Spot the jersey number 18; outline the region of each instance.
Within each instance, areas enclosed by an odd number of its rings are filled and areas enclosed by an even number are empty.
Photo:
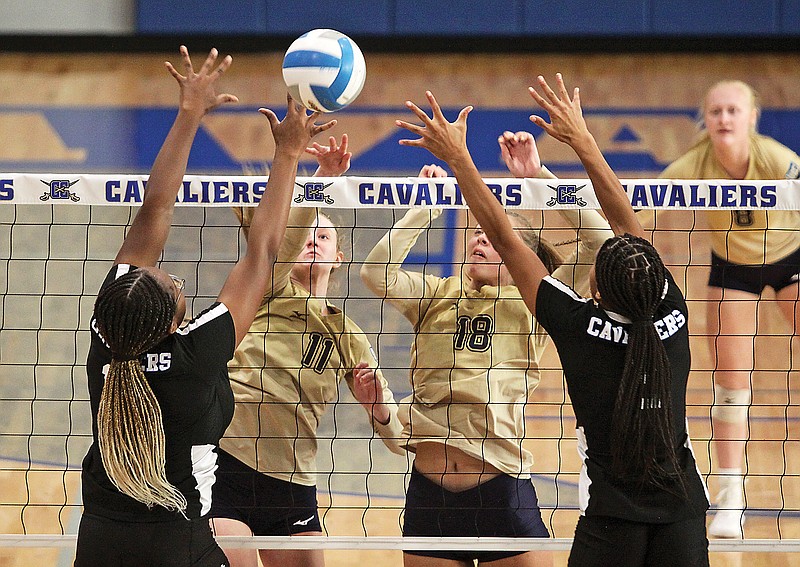
[[[466,347],[469,351],[483,352],[489,349],[491,345],[491,339],[494,328],[494,323],[492,318],[485,314],[481,314],[474,317],[464,316],[459,317],[457,321],[457,328],[454,338],[454,346],[455,350],[462,350]]]

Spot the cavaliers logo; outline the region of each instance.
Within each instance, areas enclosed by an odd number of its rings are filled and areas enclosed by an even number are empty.
[[[581,197],[577,195],[577,192],[584,188],[587,185],[578,186],[574,185],[569,185],[547,186],[555,192],[554,196],[550,198],[546,204],[548,207],[552,207],[556,205],[576,205],[582,207],[586,206],[585,200]]]
[[[334,184],[332,183],[324,184],[320,182],[307,182],[303,184],[296,182],[294,184],[302,189],[302,193],[296,196],[294,200],[295,203],[300,203],[306,201],[316,203],[324,203],[331,206],[334,202],[334,199],[328,195],[325,194],[325,189]]]
[[[80,201],[80,197],[75,193],[70,191],[71,187],[79,181],[77,180],[73,181],[65,180],[53,180],[49,181],[39,180],[44,184],[48,186],[49,190],[39,197],[41,201],[46,201],[50,199],[57,200],[63,200],[68,199],[74,202]]]

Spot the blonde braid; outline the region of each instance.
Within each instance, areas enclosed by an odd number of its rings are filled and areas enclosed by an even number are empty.
[[[98,415],[98,436],[102,461],[109,478],[121,492],[151,507],[156,504],[170,510],[185,512],[187,501],[183,494],[167,480],[165,472],[165,441],[161,410],[157,400],[145,377],[138,360],[112,361],[102,393]]]
[[[165,438],[161,410],[157,399],[146,378],[139,359],[142,354],[162,340],[168,333],[175,311],[175,298],[163,289],[151,275],[140,269],[117,279],[101,291],[95,305],[95,316],[100,333],[112,351],[112,359],[102,391],[97,418],[99,448],[104,467],[109,478],[118,490],[150,507],[156,505],[185,514],[187,503],[185,496],[167,480],[165,469]]]

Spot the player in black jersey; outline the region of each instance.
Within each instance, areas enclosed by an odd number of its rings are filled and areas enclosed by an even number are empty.
[[[686,427],[685,399],[690,363],[686,301],[653,246],[643,238],[643,230],[617,178],[602,155],[583,118],[577,88],[571,98],[559,74],[556,94],[541,76],[538,81],[546,99],[530,88],[531,97],[550,114],[551,124],[536,115],[530,118],[551,136],[572,146],[584,165],[615,236],[601,247],[589,279],[593,299],[582,299],[567,286],[552,277],[539,259],[516,235],[506,213],[481,178],[466,146],[466,119],[472,107],[463,109],[454,123],[447,122],[431,92],[426,93],[433,110],[433,119],[411,102],[406,104],[424,124],[420,126],[398,120],[398,125],[421,137],[415,140],[401,140],[401,144],[426,148],[449,164],[473,213],[505,262],[525,302],[555,342],[562,363],[577,422],[578,449],[583,463],[579,483],[581,512],[569,561],[570,565],[708,565],[708,543],[705,532],[705,515],[708,505],[706,489],[697,470]]]
[[[181,87],[178,115],[154,163],[142,204],[99,292],[91,324],[91,343],[87,363],[94,440],[83,462],[82,479],[84,510],[78,536],[75,566],[227,566],[224,553],[215,542],[207,519],[217,457],[215,450],[233,414],[233,398],[227,375],[227,363],[251,324],[271,276],[270,270],[283,238],[298,161],[311,137],[334,124],[314,125],[317,114],[308,115],[290,100],[286,118],[281,122],[269,109],[260,109],[269,120],[277,148],[268,185],[251,223],[248,250],[233,268],[214,304],[180,329],[186,309],[182,280],[156,267],[170,230],[177,193],[182,181],[192,143],[204,115],[225,102],[237,102],[236,96],[215,93],[215,83],[231,65],[230,55],[217,65],[217,50],[212,50],[198,72],[194,71],[187,49],[182,46],[183,76],[169,62],[165,65]]]

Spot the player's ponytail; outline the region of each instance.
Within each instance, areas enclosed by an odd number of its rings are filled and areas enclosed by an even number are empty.
[[[169,510],[185,512],[187,503],[183,494],[167,480],[165,470],[165,438],[160,406],[145,377],[140,359],[141,355],[164,338],[169,332],[176,309],[175,298],[159,285],[153,276],[142,270],[136,270],[119,278],[101,290],[95,304],[95,319],[101,336],[111,350],[112,361],[105,377],[97,417],[98,439],[103,465],[110,480],[123,493],[151,507],[157,504]]]
[[[630,319],[632,323],[629,333],[624,365],[611,425],[612,472],[621,480],[656,486],[685,494],[683,474],[676,457],[671,398],[671,377],[670,364],[666,351],[653,322],[655,312],[662,300],[666,282],[666,268],[654,247],[644,239],[627,234],[609,239],[598,252],[595,269],[597,284],[603,306]]]

